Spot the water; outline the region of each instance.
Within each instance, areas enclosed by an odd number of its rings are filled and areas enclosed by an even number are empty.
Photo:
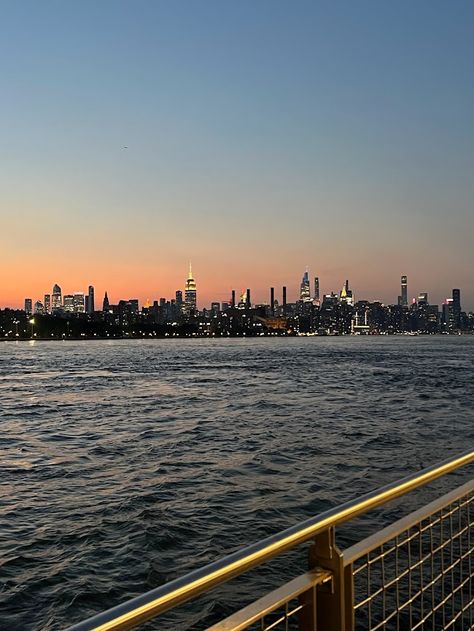
[[[474,445],[474,337],[314,338],[4,343],[0,345],[0,467],[0,629],[60,629],[352,497],[465,450]],[[219,604],[214,595],[151,628],[194,628],[229,612],[243,594],[257,593],[253,577],[223,590]],[[286,578],[278,565],[259,579],[265,588]],[[370,518],[367,529],[398,515],[397,509],[389,508]]]

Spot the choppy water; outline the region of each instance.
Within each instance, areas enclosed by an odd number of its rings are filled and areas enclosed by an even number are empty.
[[[0,629],[60,629],[338,503],[472,447],[474,443],[474,337],[323,338],[5,343],[0,345]],[[252,580],[224,589],[218,605],[212,595],[153,628],[195,628],[225,612],[244,594],[254,592]],[[263,575],[263,585],[278,583],[282,576],[279,566]],[[372,526],[398,514],[395,507],[374,516]]]

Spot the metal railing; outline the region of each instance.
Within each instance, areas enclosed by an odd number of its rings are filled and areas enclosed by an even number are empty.
[[[416,473],[321,514],[226,557],[71,627],[70,631],[102,631],[131,629],[311,539],[309,571],[211,627],[208,631],[235,631],[249,628],[323,631],[430,629],[473,629],[474,479],[341,553],[335,542],[335,527],[474,461],[474,450]]]

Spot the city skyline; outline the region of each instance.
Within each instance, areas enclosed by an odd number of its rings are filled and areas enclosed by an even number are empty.
[[[297,9],[285,2],[239,3],[184,3],[123,2],[41,3],[26,0],[5,6],[2,14],[1,67],[2,168],[0,172],[0,299],[3,304],[20,305],[25,295],[38,295],[60,276],[75,290],[94,284],[101,295],[106,288],[112,297],[135,293],[143,300],[158,294],[169,295],[182,284],[182,262],[190,257],[199,275],[203,303],[224,299],[229,289],[250,287],[262,301],[269,285],[286,285],[290,294],[307,263],[317,271],[325,290],[338,287],[348,276],[359,294],[392,301],[399,273],[407,272],[414,294],[428,290],[439,303],[453,286],[462,288],[465,304],[474,308],[474,251],[472,247],[474,183],[474,86],[471,75],[473,3],[422,0],[410,5],[368,2],[323,5],[302,0]]]
[[[179,300],[193,309],[209,308],[214,302],[231,302],[233,291],[239,299],[249,288],[252,292],[252,303],[257,304],[270,304],[272,294],[276,301],[281,303],[283,290],[288,303],[303,302],[311,302],[331,293],[342,293],[350,298],[351,303],[361,300],[408,306],[422,296],[429,296],[430,303],[441,305],[452,298],[453,285],[438,301],[435,293],[426,287],[413,289],[408,275],[399,276],[398,292],[386,301],[376,296],[366,295],[355,289],[355,284],[351,279],[351,288],[347,277],[340,286],[327,287],[321,277],[310,273],[310,268],[306,266],[299,284],[294,281],[289,285],[278,284],[268,285],[263,292],[256,291],[248,283],[245,287],[239,286],[230,288],[228,292],[212,295],[209,300],[203,299],[200,294],[207,295],[199,281],[199,291],[196,292],[198,282],[194,277],[190,261],[187,278],[178,286],[168,292],[147,293],[145,299],[132,290],[122,295],[115,295],[106,288],[102,292],[97,290],[97,286],[91,283],[86,284],[87,291],[79,289],[71,290],[69,284],[64,291],[61,283],[55,283],[51,290],[47,289],[38,295],[25,295],[19,304],[0,304],[0,308],[13,308],[24,309],[25,299],[31,300],[33,307],[38,300],[45,306],[46,300],[51,307],[47,312],[64,305],[64,296],[71,302],[67,310],[89,313],[94,312],[94,300],[96,309],[100,309],[101,297],[105,295],[111,304],[124,300],[136,300],[141,306],[163,298],[175,300],[180,293]],[[462,287],[458,289],[463,297],[463,306],[466,311],[473,311],[472,307],[466,303]],[[63,301],[59,303],[54,294],[61,291]],[[75,301],[81,302],[81,308],[77,309],[72,308]]]

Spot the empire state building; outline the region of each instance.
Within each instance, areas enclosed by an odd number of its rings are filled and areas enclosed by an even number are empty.
[[[188,278],[186,282],[185,291],[185,310],[188,315],[191,315],[195,313],[197,309],[197,292],[196,283],[193,277],[191,264],[190,262]]]

